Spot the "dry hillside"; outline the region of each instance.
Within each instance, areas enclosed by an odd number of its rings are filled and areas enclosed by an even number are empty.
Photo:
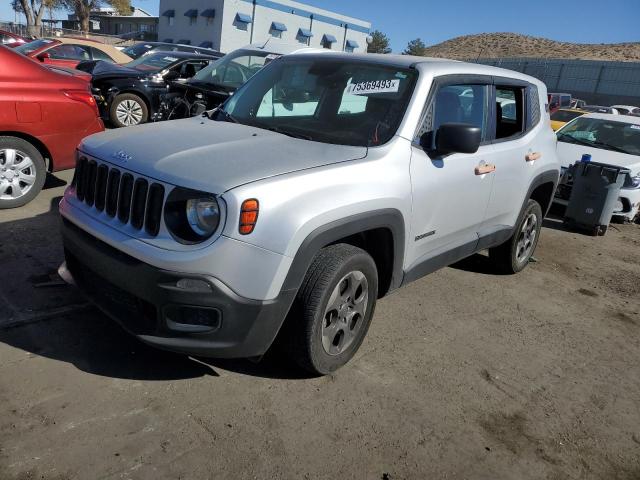
[[[425,56],[458,59],[469,59],[481,57],[489,58],[526,57],[535,57],[622,61],[640,61],[640,42],[612,44],[580,44],[554,41],[548,39],[511,33],[491,33],[457,37],[439,44],[426,48]]]

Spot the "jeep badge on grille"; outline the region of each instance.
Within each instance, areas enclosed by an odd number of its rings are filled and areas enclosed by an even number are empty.
[[[132,156],[128,154],[123,150],[118,150],[120,151],[114,152],[111,157],[123,163],[125,163],[132,159]]]

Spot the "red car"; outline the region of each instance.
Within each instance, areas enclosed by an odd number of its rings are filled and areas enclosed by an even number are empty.
[[[0,44],[4,45],[10,48],[14,48],[20,45],[27,43],[29,41],[24,38],[16,34],[2,30],[0,30]]]
[[[39,64],[7,47],[0,46],[0,135],[0,209],[22,206],[36,197],[43,186],[48,171],[55,171],[75,167],[75,148],[84,137],[104,130],[95,100],[86,81],[66,71],[51,69]]]
[[[74,68],[82,61],[89,60],[102,60],[120,64],[129,63],[133,59],[113,46],[105,44],[92,40],[73,37],[61,37],[59,38],[41,38],[22,45],[15,48],[16,51],[35,60],[45,64],[63,67]]]

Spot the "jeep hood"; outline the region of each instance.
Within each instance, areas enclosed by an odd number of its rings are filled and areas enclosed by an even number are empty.
[[[266,178],[293,172],[366,157],[368,148],[327,144],[293,138],[274,132],[238,124],[211,120],[205,117],[196,117],[187,119],[116,129],[86,137],[78,148],[86,154],[120,167],[167,183],[219,194],[238,186]]]
[[[593,162],[603,163],[614,166],[630,168],[632,176],[640,172],[640,156],[627,154],[598,148],[585,146],[571,143],[558,141],[557,147],[558,158],[562,167],[568,167],[581,159],[583,154],[591,154]]]

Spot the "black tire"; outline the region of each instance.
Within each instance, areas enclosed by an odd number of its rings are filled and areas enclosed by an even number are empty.
[[[298,293],[287,326],[287,342],[286,347],[290,356],[300,366],[313,374],[326,375],[346,364],[354,355],[362,344],[368,330],[377,300],[378,286],[378,276],[376,266],[371,256],[361,249],[347,244],[336,244],[323,249],[315,256]],[[346,338],[345,329],[349,328],[352,333],[348,344],[345,343],[344,350],[329,354],[323,344],[323,326],[325,322],[325,311],[332,294],[348,279],[344,277],[356,274],[366,277],[367,297],[361,297],[361,306],[366,305],[363,315],[353,316],[357,323],[352,326],[350,320],[341,323],[343,330],[336,333],[334,340],[342,334],[342,339]],[[342,321],[337,318],[333,321],[337,323]],[[339,350],[337,344],[332,347]]]
[[[25,155],[30,159],[33,166],[33,169],[23,169],[22,174],[35,175],[35,180],[27,192],[17,198],[4,198],[13,196],[15,187],[8,186],[5,191],[0,193],[0,209],[16,208],[25,205],[33,200],[41,191],[46,179],[46,167],[44,159],[42,155],[36,147],[27,141],[21,138],[6,136],[0,136],[0,189],[4,189],[8,184],[7,175],[9,172],[12,177],[12,182],[15,177],[15,170],[10,168],[7,164],[7,159],[5,152],[8,149],[15,150],[19,156]],[[18,188],[26,189],[26,184],[18,181]]]
[[[527,265],[535,250],[539,238],[543,220],[543,215],[541,207],[537,201],[530,199],[518,220],[512,236],[504,243],[496,247],[489,249],[489,257],[495,265],[496,269],[502,273],[511,274],[517,273],[523,270]],[[529,251],[523,256],[518,257],[519,249],[518,245],[521,239],[522,231],[525,222],[529,221],[531,215],[535,215],[535,235],[531,243],[531,247],[526,249]]]
[[[148,122],[148,109],[146,104],[142,98],[137,95],[129,93],[125,93],[116,96],[111,103],[109,111],[111,124],[118,128],[132,126],[142,124]],[[135,111],[140,113],[139,121],[136,123],[128,123],[121,121],[118,117],[118,107],[125,102],[133,102],[136,104]],[[138,117],[129,117],[133,119]]]

